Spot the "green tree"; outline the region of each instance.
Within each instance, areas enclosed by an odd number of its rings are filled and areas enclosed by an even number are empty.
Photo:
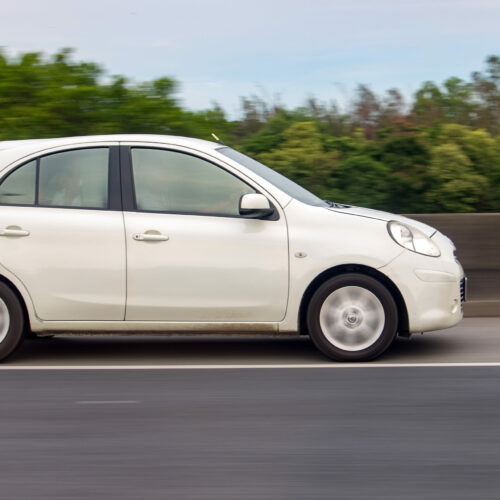
[[[243,149],[251,155],[258,155],[276,149],[285,139],[285,131],[293,122],[292,114],[282,111],[267,119],[269,120],[255,133],[249,136],[243,143]]]
[[[456,124],[447,124],[442,127],[438,139],[440,144],[452,144],[456,145],[469,161],[470,169],[473,173],[480,174],[488,180],[488,189],[483,192],[480,203],[476,207],[477,210],[500,210],[500,138],[493,138],[490,133],[482,129],[475,130],[469,127]]]
[[[76,63],[71,60],[71,50],[65,49],[45,61],[39,53],[28,53],[15,60],[8,60],[4,55],[0,55],[0,139],[15,139],[108,133],[166,133],[197,136],[206,135],[201,120],[197,120],[195,114],[183,111],[174,97],[177,85],[174,80],[166,77],[132,86],[124,77],[115,77],[108,85],[100,82],[103,72],[97,65],[90,63]]]
[[[430,177],[430,186],[425,196],[429,211],[435,212],[466,212],[475,211],[480,204],[484,192],[489,189],[489,183],[487,178],[473,171],[471,162],[456,144],[444,144],[433,148],[428,173]]]
[[[337,193],[331,184],[331,180],[337,161],[337,154],[324,152],[321,135],[314,122],[296,122],[286,129],[283,134],[283,142],[276,148],[271,151],[259,155],[258,159],[272,168],[284,174],[322,198],[328,198]]]
[[[478,125],[488,130],[495,135],[500,133],[500,56],[489,56],[486,61],[487,67],[485,73],[477,72],[472,73],[472,79],[475,96],[479,99],[480,103],[478,111],[479,115],[478,121]]]
[[[379,141],[376,157],[388,169],[387,178],[387,186],[386,209],[406,213],[418,212],[423,210],[422,198],[428,188],[426,171],[430,158],[430,152],[428,147],[415,131],[404,131],[402,132],[394,132],[388,135],[384,139]]]
[[[428,126],[438,123],[458,123],[466,125],[473,125],[477,112],[477,105],[474,101],[473,96],[473,88],[471,84],[453,76],[445,81],[442,88],[432,82],[425,82],[421,88],[416,92],[413,108],[413,112],[418,122]]]
[[[338,201],[351,204],[382,209],[386,208],[388,195],[388,177],[389,169],[383,164],[375,160],[367,154],[357,154],[348,157],[339,162],[333,180],[333,184],[339,194]]]
[[[381,108],[381,105],[377,96],[373,93],[367,85],[359,85],[356,90],[356,95],[352,107],[352,119],[355,126],[360,127],[365,131],[365,134],[368,139],[374,139],[377,126],[378,126]]]

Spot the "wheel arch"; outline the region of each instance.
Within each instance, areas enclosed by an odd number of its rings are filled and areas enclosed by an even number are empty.
[[[0,273],[0,282],[4,283],[5,285],[9,287],[16,296],[21,306],[23,313],[24,329],[26,333],[30,331],[30,318],[26,302],[23,296],[15,284],[10,280],[6,277]]]
[[[298,321],[300,334],[304,335],[308,335],[307,322],[307,311],[312,297],[318,288],[329,279],[343,274],[354,273],[363,274],[372,277],[378,281],[388,289],[396,303],[398,314],[398,334],[403,335],[407,334],[409,330],[409,323],[408,314],[405,302],[399,289],[391,279],[381,272],[371,267],[359,264],[344,264],[327,269],[314,278],[305,290],[300,303]]]

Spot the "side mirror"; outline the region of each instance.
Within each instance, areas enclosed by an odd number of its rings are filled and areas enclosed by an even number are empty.
[[[243,195],[240,199],[239,207],[239,211],[240,215],[249,218],[263,218],[271,215],[274,213],[274,209],[271,205],[269,201],[264,195],[255,193],[253,194],[247,194]]]

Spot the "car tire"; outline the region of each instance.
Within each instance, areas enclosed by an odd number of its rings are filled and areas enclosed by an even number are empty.
[[[0,360],[3,360],[13,353],[16,349],[21,344],[24,337],[24,316],[22,307],[15,293],[4,283],[0,282]]]
[[[312,296],[307,313],[307,324],[311,338],[316,346],[323,354],[336,361],[368,361],[380,356],[391,344],[396,336],[398,323],[398,311],[394,299],[388,289],[377,280],[367,275],[351,273],[340,275],[330,279],[321,285]]]

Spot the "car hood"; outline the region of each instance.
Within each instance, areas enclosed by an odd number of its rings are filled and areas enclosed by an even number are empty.
[[[387,222],[393,220],[410,225],[423,232],[426,236],[431,237],[436,233],[436,229],[428,225],[412,219],[399,215],[377,210],[353,206],[344,206],[346,207],[339,208],[335,207],[329,208],[329,210],[341,213],[380,220]]]

